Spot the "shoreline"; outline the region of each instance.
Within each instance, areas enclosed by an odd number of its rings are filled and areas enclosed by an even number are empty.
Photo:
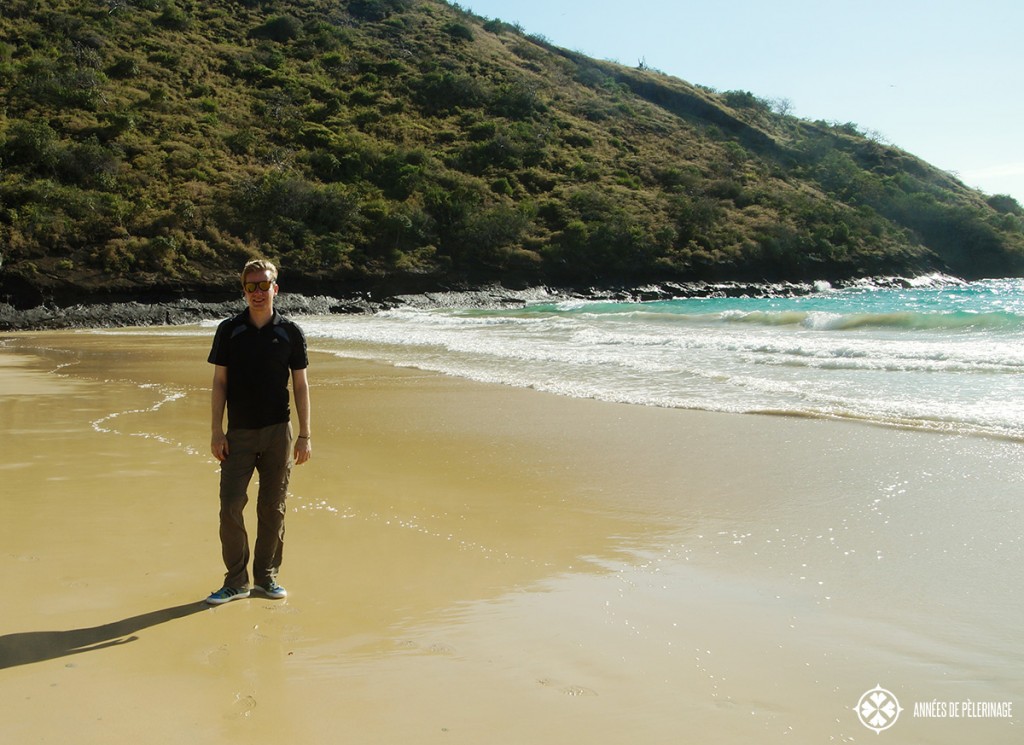
[[[0,726],[5,741],[100,743],[155,732],[162,742],[319,742],[344,732],[354,739],[385,743],[552,742],[572,735],[602,745],[626,741],[808,742],[873,736],[851,711],[864,691],[879,683],[899,696],[904,708],[932,699],[1024,702],[1017,588],[1024,581],[1019,494],[1024,481],[1024,456],[1011,444],[931,433],[897,432],[852,423],[658,409],[555,396],[312,352],[315,459],[293,475],[283,582],[291,593],[284,603],[255,599],[210,610],[199,603],[219,577],[215,524],[215,465],[207,452],[208,388],[207,339],[140,330],[136,333],[50,332],[10,334],[0,351],[0,427],[11,446],[0,459],[9,493],[25,496],[8,504],[9,539],[0,555],[14,603],[0,619],[0,695],[18,704]],[[924,720],[905,715],[893,729],[909,739],[951,744],[971,737],[998,744],[1015,740],[1016,719]]]
[[[513,307],[535,302],[558,302],[572,300],[623,302],[642,302],[692,298],[731,297],[794,297],[815,293],[824,287],[839,289],[854,287],[879,289],[906,288],[926,285],[964,284],[959,278],[938,274],[910,278],[886,276],[836,282],[758,282],[726,281],[666,282],[626,288],[556,288],[539,286],[520,290],[494,285],[479,288],[389,295],[366,292],[340,297],[282,292],[276,303],[282,311],[296,316],[373,313],[402,307],[424,309],[447,308],[490,308]],[[48,304],[27,309],[0,302],[0,332],[178,325],[189,325],[234,314],[242,307],[240,302],[228,299],[202,300],[191,298],[149,301],[141,291],[137,299],[62,305]]]

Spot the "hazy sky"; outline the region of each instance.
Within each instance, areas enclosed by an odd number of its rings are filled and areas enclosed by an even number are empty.
[[[1024,0],[728,0],[461,0],[458,5],[481,16],[519,24],[527,34],[542,35],[555,45],[631,66],[643,64],[687,81],[721,90],[745,90],[766,99],[789,99],[795,115],[805,119],[848,122],[926,160],[990,194],[1010,194],[1024,205],[1024,39]]]

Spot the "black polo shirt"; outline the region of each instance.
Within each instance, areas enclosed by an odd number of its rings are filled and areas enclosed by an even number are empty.
[[[303,332],[297,325],[274,311],[270,322],[260,329],[252,325],[248,308],[239,315],[222,322],[217,329],[208,361],[227,368],[227,403],[229,428],[256,429],[289,421],[290,415],[288,382],[291,370],[305,369],[308,365],[306,342]]]

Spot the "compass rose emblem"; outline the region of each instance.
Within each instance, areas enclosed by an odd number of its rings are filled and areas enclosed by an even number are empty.
[[[903,710],[894,694],[878,685],[876,687],[864,693],[858,702],[856,709],[859,720],[863,725],[879,734],[893,725]]]

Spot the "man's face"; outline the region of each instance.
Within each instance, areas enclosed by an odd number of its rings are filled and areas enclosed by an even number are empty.
[[[273,309],[273,300],[279,290],[270,272],[266,270],[254,271],[246,274],[243,286],[247,303],[250,309],[255,312],[265,312]],[[259,287],[259,283],[265,283],[270,282],[270,289],[264,290]]]

